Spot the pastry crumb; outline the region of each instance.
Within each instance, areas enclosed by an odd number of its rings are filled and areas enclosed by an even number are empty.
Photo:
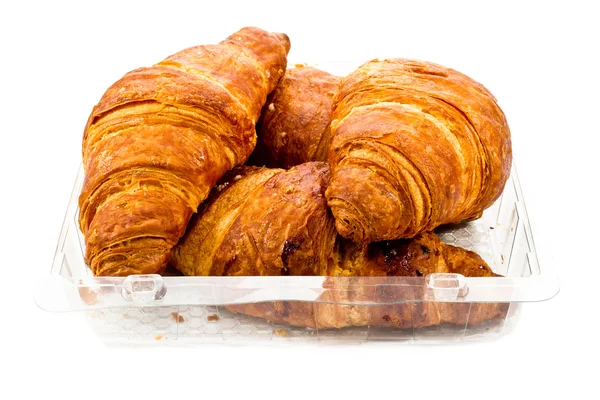
[[[207,316],[207,320],[212,322],[214,321],[218,321],[219,319],[218,315],[214,314],[211,314]]]
[[[179,323],[181,323],[185,322],[185,320],[183,316],[182,316],[177,312],[172,312],[171,315],[173,319]]]
[[[96,304],[97,298],[97,293],[91,289],[90,288],[81,286],[78,289],[80,297],[87,305],[92,305]]]
[[[307,66],[307,64],[294,64],[294,67],[297,68],[302,68]]]
[[[243,178],[242,177],[241,175],[236,175],[233,179],[235,181],[237,181]]]
[[[163,338],[163,335],[160,334],[155,336],[155,340],[159,341],[160,340]]]
[[[285,132],[281,132],[280,136],[281,134],[281,137],[284,137],[288,134]]]
[[[281,329],[272,330],[274,331],[272,332],[281,337],[286,337],[288,334],[288,330],[285,328],[279,328]]]
[[[268,107],[269,112],[270,111],[274,111],[275,109],[274,103],[270,103]]]
[[[503,264],[504,262],[504,257],[501,253],[501,260]]]
[[[229,184],[229,182],[225,182],[216,186],[217,191],[219,191],[219,192],[226,188]]]

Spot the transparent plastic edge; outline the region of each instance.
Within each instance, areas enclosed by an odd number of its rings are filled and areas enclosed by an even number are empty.
[[[81,311],[118,307],[187,306],[193,305],[216,306],[281,301],[311,302],[324,304],[332,302],[323,299],[322,295],[329,290],[350,291],[369,286],[385,287],[389,290],[405,290],[420,291],[425,285],[426,278],[414,278],[414,283],[402,285],[383,281],[379,284],[361,284],[359,280],[354,280],[352,284],[332,289],[327,287],[327,277],[246,277],[242,278],[218,277],[164,278],[165,295],[159,299],[152,299],[140,303],[126,298],[123,294],[125,278],[98,278],[80,283],[76,283],[59,276],[49,276],[45,279],[39,280],[35,298],[36,304],[42,309],[53,312]],[[445,297],[418,297],[405,299],[401,301],[385,301],[369,299],[361,299],[350,302],[337,302],[333,304],[369,306],[424,302],[469,303],[503,303],[543,301],[552,298],[558,290],[554,280],[548,280],[543,277],[531,278],[464,278],[468,292],[463,296],[451,298]],[[339,278],[341,282],[354,278]]]
[[[516,204],[520,214],[524,215],[525,234],[531,250],[527,255],[528,262],[531,268],[535,268],[540,272],[530,281],[534,282],[527,285],[523,290],[529,291],[528,301],[543,301],[551,299],[559,293],[560,289],[559,279],[556,268],[550,258],[546,258],[543,268],[539,262],[535,242],[527,209],[515,162],[513,159],[511,174],[511,179],[518,195],[518,200]]]

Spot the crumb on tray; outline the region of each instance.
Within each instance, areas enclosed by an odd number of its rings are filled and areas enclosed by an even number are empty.
[[[177,312],[172,312],[171,315],[173,319],[179,323],[181,323],[185,322],[185,320],[183,316],[182,316]]]
[[[218,315],[216,314],[211,314],[207,316],[207,320],[212,322],[213,321],[218,321],[219,319]]]
[[[97,293],[88,287],[82,286],[78,288],[78,289],[80,297],[87,305],[92,305],[96,304],[97,298]]]
[[[164,337],[162,336],[164,335],[160,334],[155,336],[155,340],[159,341],[160,340]]]
[[[272,332],[281,337],[286,337],[288,334],[288,330],[285,328],[280,328],[272,331]]]

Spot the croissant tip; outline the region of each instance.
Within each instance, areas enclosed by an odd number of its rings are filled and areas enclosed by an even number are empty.
[[[291,47],[291,43],[288,35],[284,33],[275,32],[274,34],[279,40],[285,48],[286,49],[286,53],[289,53]]]

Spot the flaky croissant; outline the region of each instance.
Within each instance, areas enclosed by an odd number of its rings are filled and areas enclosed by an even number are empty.
[[[332,179],[326,194],[329,205],[336,220],[336,230],[345,237],[364,242],[411,237],[443,224],[459,222],[476,218],[499,197],[509,176],[512,158],[510,133],[504,114],[489,91],[470,78],[456,71],[431,63],[402,59],[369,61],[343,79],[335,99],[331,125],[331,142],[329,161],[332,168]]]
[[[324,328],[378,324],[382,326],[416,327],[447,323],[463,324],[468,317],[471,324],[502,317],[507,308],[496,304],[484,305],[433,303],[413,303],[423,289],[417,278],[438,272],[448,272],[480,277],[496,276],[482,259],[473,252],[444,244],[432,233],[423,233],[415,238],[367,244],[355,243],[336,234],[333,219],[328,211],[324,195],[330,177],[328,164],[319,162],[301,164],[288,170],[248,167],[236,168],[226,175],[192,219],[184,236],[172,252],[171,263],[186,275],[248,276],[263,275],[328,275],[328,290],[319,298],[319,302],[336,304],[310,304],[298,302],[281,302],[227,306],[230,310],[293,325]],[[366,306],[344,306],[360,299],[396,303],[371,309]],[[393,287],[382,277],[408,277],[409,287]],[[387,283],[389,291],[381,294],[375,286]],[[371,277],[369,282],[358,281],[359,277]]]
[[[329,129],[334,95],[337,91],[341,78],[312,67],[299,65],[294,68],[289,68],[274,90],[268,97],[257,126],[258,143],[255,150],[250,159],[250,163],[254,165],[265,165],[269,167],[286,168],[312,161],[326,161],[329,149]]]
[[[131,71],[109,88],[90,114],[83,138],[83,160],[85,179],[79,200],[80,208],[79,222],[86,241],[86,261],[95,275],[125,275],[143,273],[159,273],[166,265],[170,251],[184,232],[190,217],[225,172],[247,160],[256,143],[255,124],[268,94],[275,86],[285,71],[290,43],[286,35],[269,33],[257,28],[243,28],[218,44],[193,47],[174,54],[156,65]]]
[[[251,276],[318,275],[330,256],[335,240],[334,224],[326,205],[324,191],[329,178],[329,170],[326,163],[307,163],[287,170],[245,166],[236,168],[226,174],[199,209],[190,222],[186,233],[172,252],[171,263],[185,275],[220,276],[224,275]]]

